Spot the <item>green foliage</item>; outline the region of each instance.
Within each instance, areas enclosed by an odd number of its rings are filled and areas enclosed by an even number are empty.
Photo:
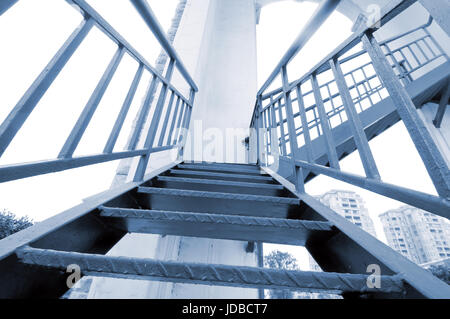
[[[440,279],[450,285],[450,269],[448,266],[440,265],[438,266],[432,266],[428,269],[432,274]]]
[[[271,252],[271,253],[264,257],[264,266],[270,268],[276,269],[293,270],[298,270],[299,268],[296,258],[290,254],[276,250]],[[269,295],[271,299],[293,299],[294,295],[293,296],[293,291],[286,289],[277,289],[275,290],[270,290]]]
[[[29,227],[33,225],[33,221],[28,217],[23,217],[19,218],[11,212],[5,210],[0,213],[0,239],[2,239],[17,232]]]

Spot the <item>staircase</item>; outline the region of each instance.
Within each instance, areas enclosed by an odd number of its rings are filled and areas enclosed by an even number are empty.
[[[422,279],[436,280],[424,270],[416,267],[403,258],[396,267],[389,266],[389,254],[396,253],[334,212],[330,219],[326,214],[322,216],[311,211],[312,204],[322,206],[319,202],[311,198],[302,200],[280,176],[270,174],[256,165],[189,163],[179,163],[173,166],[162,169],[147,180],[126,190],[116,190],[117,196],[103,203],[105,194],[89,200],[81,206],[91,205],[92,209],[84,214],[78,215],[75,208],[6,239],[0,251],[0,277],[2,284],[0,298],[29,297],[60,297],[66,290],[66,266],[74,264],[79,266],[83,275],[215,285],[267,289],[291,289],[301,291],[327,291],[349,296],[381,297],[386,295],[400,297],[406,294],[417,296],[422,295],[416,290],[412,293],[405,276],[405,269],[419,272]],[[109,256],[104,254],[126,233],[138,233],[185,236],[247,241],[247,250],[254,251],[256,242],[306,246],[326,272],[290,271],[252,267],[175,262],[149,259]],[[371,280],[364,267],[372,263],[380,264],[382,271],[380,288],[370,286]],[[367,250],[353,242],[343,231],[349,227],[368,245],[376,245]],[[5,252],[4,247],[21,240],[21,247],[13,251]],[[387,254],[386,266],[374,256],[373,252]],[[348,244],[345,251],[336,252],[340,241]],[[359,256],[362,260],[350,262],[350,256]],[[402,274],[393,270],[399,266],[403,269]]]

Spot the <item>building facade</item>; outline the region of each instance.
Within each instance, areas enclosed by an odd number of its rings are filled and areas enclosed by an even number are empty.
[[[422,264],[444,259],[450,257],[450,223],[443,218],[419,209],[407,206],[402,206],[400,208],[388,211],[380,216],[389,246],[414,262],[418,264]]]
[[[373,236],[377,237],[373,222],[369,214],[362,197],[355,192],[343,190],[332,190],[322,195],[315,197],[324,204],[340,215],[361,228]],[[322,271],[319,265],[310,256],[310,267],[312,271]]]

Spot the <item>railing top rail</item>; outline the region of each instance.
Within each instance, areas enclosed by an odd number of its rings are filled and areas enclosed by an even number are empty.
[[[155,36],[158,41],[169,56],[175,61],[176,61],[175,66],[180,72],[183,77],[194,91],[198,91],[198,88],[173,47],[170,43],[165,35],[163,30],[149,6],[145,3],[144,10],[137,6],[136,8]],[[165,78],[156,71],[145,59],[142,55],[141,55],[103,18],[84,0],[65,0],[68,2],[78,6],[83,13],[89,17],[95,20],[99,27],[101,27],[114,41],[118,42],[125,47],[135,58],[139,60],[153,73],[162,81],[169,85],[171,84],[166,82]],[[131,0],[135,6],[136,1]]]
[[[313,15],[308,21],[297,37],[286,52],[277,65],[266,81],[258,92],[258,95],[261,95],[270,85],[275,79],[280,72],[282,68],[288,64],[300,51],[314,34],[331,14],[336,8],[340,2],[340,0],[324,0],[316,10]]]
[[[161,26],[147,2],[144,0],[130,0],[143,19],[157,39],[163,48],[170,57],[176,61],[175,67],[179,70],[182,75],[189,84],[194,91],[199,91],[197,86],[184,65],[181,59],[177,53],[172,45],[167,38],[164,31]]]
[[[337,47],[337,48],[318,63],[307,73],[299,79],[290,84],[290,88],[294,87],[306,80],[312,73],[321,73],[330,69],[328,62],[330,60],[341,56],[347,52],[360,42],[360,38],[369,30],[373,29],[373,26],[364,25]],[[382,8],[381,19],[374,24],[374,25],[378,24],[383,25],[390,21],[400,13],[417,1],[415,0],[394,0]],[[267,88],[274,79],[278,73],[273,78],[270,77],[263,86],[258,92],[258,95],[262,95]],[[277,89],[272,92],[263,95],[264,99],[281,92],[281,89]],[[270,81],[269,85],[265,85]]]

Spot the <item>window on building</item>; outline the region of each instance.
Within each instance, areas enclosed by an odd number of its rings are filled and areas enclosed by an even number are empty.
[[[342,206],[345,207],[349,207],[349,205],[345,203],[343,203]]]
[[[360,220],[361,218],[357,216],[355,216],[354,219],[356,220]]]
[[[355,225],[359,226],[363,226],[362,225],[361,223],[355,223]]]
[[[435,233],[437,231],[434,229],[430,229],[430,230],[431,233]]]

